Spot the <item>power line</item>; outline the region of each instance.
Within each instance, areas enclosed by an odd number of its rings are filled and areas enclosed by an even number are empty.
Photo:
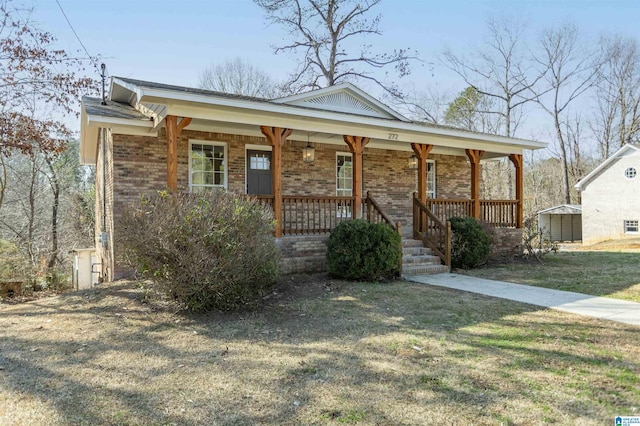
[[[85,52],[87,56],[96,69],[98,71],[99,71],[97,63],[93,57],[89,54],[88,50],[78,35],[76,31],[72,25],[64,10],[59,1],[60,0],[55,0],[61,11],[65,19],[73,33]]]

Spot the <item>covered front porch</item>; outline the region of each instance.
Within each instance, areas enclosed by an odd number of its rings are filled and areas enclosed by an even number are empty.
[[[459,187],[461,175],[466,182],[461,185],[468,191],[469,197],[433,198],[428,196],[436,191],[436,182],[440,182],[440,187],[446,194],[447,176],[440,176],[434,172],[435,163],[429,163],[434,144],[409,143],[411,151],[367,148],[372,138],[360,136],[340,135],[345,145],[336,148],[336,135],[325,135],[332,143],[319,142],[315,133],[313,147],[308,133],[306,146],[292,136],[298,129],[260,126],[260,130],[270,150],[254,158],[245,145],[245,195],[254,197],[273,210],[275,221],[275,238],[327,234],[342,221],[360,218],[376,223],[385,223],[402,235],[420,240],[436,254],[446,266],[450,266],[450,251],[451,231],[447,221],[452,217],[474,217],[496,228],[521,228],[523,183],[522,154],[508,154],[509,158],[514,167],[516,198],[511,200],[484,200],[480,198],[480,171],[484,150],[464,149],[465,159],[452,155],[439,155],[438,163],[454,162],[457,167],[457,179]],[[178,137],[191,120],[186,118],[168,117],[165,126],[175,126],[167,129],[167,187],[178,191]],[[311,168],[316,166],[316,150],[327,158],[329,150],[337,159],[335,176],[329,176],[333,172],[332,165],[318,158],[319,171],[312,172]],[[257,176],[257,184],[252,184],[251,169],[255,164],[263,174]],[[386,165],[382,180],[377,167],[382,163]],[[405,194],[394,189],[402,185]],[[466,176],[460,172],[465,166],[468,170]],[[268,189],[259,181],[269,181]],[[374,163],[374,167],[367,167],[369,162]],[[330,195],[333,190],[339,195]],[[317,187],[319,194],[312,191]],[[190,175],[190,185],[194,178]]]
[[[342,221],[358,218],[386,223],[404,236],[420,240],[448,266],[450,233],[447,221],[451,216],[473,216],[496,227],[517,229],[522,226],[523,173],[522,168],[522,150],[544,147],[543,143],[476,133],[445,127],[412,122],[351,84],[345,84],[281,99],[264,100],[122,78],[113,78],[110,101],[104,106],[98,99],[83,99],[83,132],[81,150],[83,162],[96,164],[105,170],[106,215],[101,214],[109,229],[110,208],[113,212],[113,232],[118,233],[118,216],[126,204],[138,199],[139,194],[154,190],[191,191],[222,189],[257,198],[274,211],[276,239],[281,240],[291,237],[325,236]],[[483,161],[509,158],[515,170],[515,198],[511,200],[482,200],[480,193],[480,174]],[[99,133],[100,129],[108,129],[110,133]]]

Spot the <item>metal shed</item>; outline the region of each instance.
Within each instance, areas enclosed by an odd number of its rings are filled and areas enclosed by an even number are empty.
[[[582,210],[581,205],[569,205],[565,204],[549,208],[538,212],[538,231],[551,241],[578,241],[582,240]]]

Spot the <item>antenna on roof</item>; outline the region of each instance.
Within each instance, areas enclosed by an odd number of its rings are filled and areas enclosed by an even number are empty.
[[[105,86],[106,78],[106,66],[103,62],[101,65],[101,69],[102,89],[102,100],[101,104],[103,105],[107,105],[106,98]]]

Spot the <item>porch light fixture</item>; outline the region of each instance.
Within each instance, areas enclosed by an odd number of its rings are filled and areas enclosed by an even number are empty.
[[[306,163],[311,163],[315,161],[315,149],[310,145],[309,138],[309,134],[308,136],[308,140],[307,145],[303,150],[303,161]]]
[[[412,155],[412,156],[408,158],[408,166],[410,169],[417,170],[418,166],[418,160],[416,156],[417,155]]]

